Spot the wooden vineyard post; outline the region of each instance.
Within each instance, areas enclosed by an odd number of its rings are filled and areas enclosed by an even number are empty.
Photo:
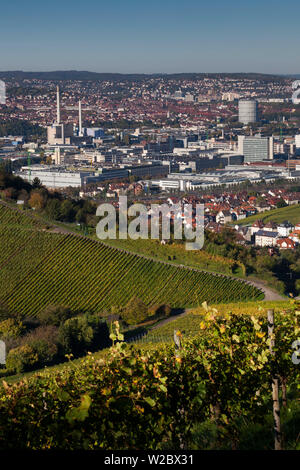
[[[174,335],[175,351],[175,356],[178,357],[179,357],[179,351],[181,348],[181,343],[180,334],[179,336],[178,331],[174,330]]]
[[[282,442],[280,416],[279,390],[279,379],[277,375],[278,374],[274,374],[272,378],[272,390],[273,410],[274,424],[275,446],[275,450],[282,450]],[[275,346],[275,337],[274,314],[274,309],[269,309],[267,313],[268,317],[268,337],[270,340],[270,347],[269,345],[270,353],[274,356],[275,354],[274,348]]]
[[[4,341],[0,340],[0,365],[5,365],[6,363],[6,345]]]

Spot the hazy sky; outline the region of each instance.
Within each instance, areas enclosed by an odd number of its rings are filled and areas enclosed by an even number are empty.
[[[51,70],[86,70],[100,72],[145,73],[200,72],[233,72],[300,73],[299,53],[300,49],[300,33],[299,22],[300,0],[266,0],[246,2],[242,0],[213,0],[209,1],[195,0],[126,0],[54,0],[47,2],[40,0],[11,0],[0,7],[0,70],[46,71]]]

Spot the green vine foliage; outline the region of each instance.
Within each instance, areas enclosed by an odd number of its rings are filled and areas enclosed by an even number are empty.
[[[182,449],[187,447],[194,424],[210,421],[219,428],[230,432],[234,439],[238,432],[237,424],[239,418],[250,418],[259,423],[267,413],[272,412],[271,378],[274,371],[284,372],[287,383],[299,382],[299,368],[291,361],[293,341],[299,337],[299,309],[284,315],[276,315],[276,340],[278,346],[274,357],[270,353],[266,317],[219,314],[208,307],[200,325],[199,334],[191,340],[186,340],[182,336],[181,347],[175,354],[174,346],[165,346],[160,349],[145,350],[125,344],[117,321],[109,338],[114,342],[105,359],[96,359],[90,354],[78,365],[59,372],[44,372],[14,385],[8,385],[4,380],[0,395],[0,448],[5,449],[17,447],[35,449]]]

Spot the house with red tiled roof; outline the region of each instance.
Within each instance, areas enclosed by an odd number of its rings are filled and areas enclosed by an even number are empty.
[[[291,239],[286,237],[287,238],[281,238],[277,240],[277,246],[281,249],[293,249],[296,247],[296,243],[292,240]]]
[[[300,230],[296,230],[296,229],[290,233],[288,237],[289,238],[295,242],[298,243],[300,243]]]
[[[207,230],[213,232],[218,233],[222,231],[223,227],[221,224],[214,222],[210,222],[205,226],[205,230]]]
[[[244,203],[246,204],[242,204],[241,209],[245,212],[247,217],[252,216],[250,215],[255,215],[256,213],[256,209],[252,206],[250,204]]]

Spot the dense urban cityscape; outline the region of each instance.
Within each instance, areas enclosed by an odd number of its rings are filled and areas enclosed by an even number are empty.
[[[288,0],[283,4],[254,0],[251,4],[236,2],[161,1],[143,2],[53,1],[51,5],[17,1],[1,6],[0,117],[0,453],[11,451],[10,458],[22,451],[47,451],[24,454],[60,461],[62,454],[99,465],[120,465],[131,468],[147,465],[203,465],[203,456],[224,462],[246,455],[235,451],[282,451],[263,455],[287,460],[290,451],[300,450],[300,401],[300,76],[297,66],[299,2]],[[247,452],[247,457],[256,461],[262,454]]]

